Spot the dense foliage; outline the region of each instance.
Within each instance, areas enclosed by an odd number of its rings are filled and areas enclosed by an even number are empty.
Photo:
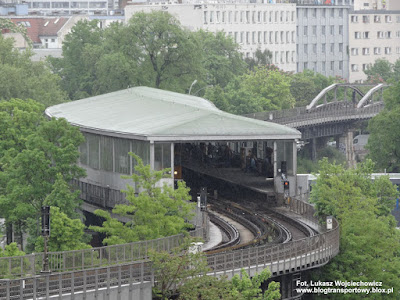
[[[171,299],[172,295],[179,294],[179,299],[195,300],[202,299],[221,299],[244,300],[256,299],[275,300],[280,299],[279,283],[271,282],[265,292],[261,288],[261,284],[265,282],[271,275],[268,269],[264,269],[260,274],[257,274],[250,278],[245,270],[241,270],[241,276],[236,275],[230,280],[223,276],[219,278],[207,275],[210,270],[207,264],[207,260],[204,253],[195,253],[188,251],[190,246],[191,239],[186,239],[182,245],[172,250],[172,253],[164,252],[150,251],[150,259],[153,263],[156,281],[153,291],[154,296],[164,299]]]
[[[29,224],[33,224],[36,228],[36,221],[39,217],[41,208],[47,200],[47,204],[59,206],[61,210],[71,217],[76,217],[75,210],[81,202],[77,200],[77,194],[72,192],[69,184],[72,179],[84,176],[84,170],[76,165],[79,156],[78,147],[83,140],[83,136],[77,128],[71,126],[63,119],[46,119],[43,115],[43,106],[32,100],[12,99],[8,101],[0,101],[0,152],[0,216],[6,219],[7,224],[13,223],[19,233],[24,232]],[[31,232],[38,232],[31,228]]]
[[[61,88],[60,84],[61,80],[59,76],[52,73],[49,67],[44,62],[32,62],[31,58],[33,54],[30,49],[21,52],[13,47],[13,38],[5,38],[0,32],[0,99],[8,100],[12,98],[33,99],[47,107],[48,106],[64,102],[68,99],[66,94]]]
[[[346,169],[341,165],[329,164],[325,158],[320,164],[319,176],[312,190],[310,201],[314,203],[318,216],[332,215],[339,220],[341,230],[340,241],[340,253],[326,266],[314,272],[315,279],[323,281],[341,280],[350,281],[383,281],[383,288],[394,288],[395,292],[400,290],[400,233],[396,230],[394,217],[390,213],[395,204],[397,193],[396,189],[387,176],[380,177],[371,182],[371,174],[373,170],[373,164],[370,160],[358,165],[356,169]],[[332,299],[351,298],[355,295],[344,295],[331,295]],[[397,299],[397,293],[390,295],[373,295],[378,298],[385,297]]]
[[[377,170],[382,171],[386,170],[389,172],[400,172],[400,130],[399,132],[400,124],[400,81],[385,91],[384,96],[385,107],[380,113],[369,121],[368,130],[370,134],[368,141],[367,147],[370,151],[369,156],[376,164]]]
[[[383,83],[397,83],[400,79],[400,58],[393,64],[384,58],[380,58],[375,61],[374,64],[370,64],[364,72],[367,76],[367,82],[376,84]]]
[[[165,184],[161,187],[157,185],[163,177],[172,176],[168,173],[171,169],[164,169],[160,171],[155,171],[150,169],[150,165],[143,165],[141,158],[131,152],[130,155],[136,160],[135,173],[130,176],[124,176],[124,178],[132,179],[136,187],[127,186],[126,195],[126,199],[131,203],[117,205],[113,208],[112,212],[118,215],[125,217],[131,221],[123,223],[111,216],[109,212],[101,210],[96,210],[95,214],[105,219],[102,226],[90,226],[91,229],[106,234],[103,243],[108,245],[119,244],[143,240],[154,239],[186,232],[187,229],[191,227],[191,224],[187,222],[193,215],[194,204],[189,202],[190,198],[189,191],[184,182],[179,182],[177,190]]]

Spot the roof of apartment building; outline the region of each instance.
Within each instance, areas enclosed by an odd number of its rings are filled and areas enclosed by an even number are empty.
[[[40,36],[56,36],[60,30],[65,24],[69,19],[68,17],[25,17],[23,18],[9,18],[13,23],[24,26],[26,28],[28,37],[32,40],[33,43],[41,43]]]

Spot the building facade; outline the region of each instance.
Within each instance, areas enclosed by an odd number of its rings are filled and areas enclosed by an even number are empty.
[[[266,49],[272,52],[272,62],[281,69],[285,71],[296,71],[296,7],[294,3],[279,3],[275,4],[265,3],[221,3],[215,4],[211,3],[203,4],[167,4],[155,3],[151,4],[129,5],[125,7],[125,16],[127,21],[135,13],[139,11],[149,12],[153,10],[161,10],[169,12],[179,20],[183,26],[193,31],[201,29],[207,30],[213,32],[222,31],[231,36],[240,46],[240,51],[247,57],[252,57],[258,48],[262,51]]]
[[[297,9],[297,42],[296,46],[297,58],[297,64],[296,68],[297,72],[301,72],[306,69],[312,70],[327,76],[339,76],[345,79],[349,79],[348,62],[349,62],[348,49],[349,42],[348,27],[348,17],[351,6],[346,5],[306,5],[298,4]]]
[[[400,58],[400,10],[381,10],[360,10],[351,12],[349,16],[349,48],[350,60],[349,64],[350,70],[350,82],[362,82],[366,80],[368,76],[363,72],[380,57],[393,63]]]

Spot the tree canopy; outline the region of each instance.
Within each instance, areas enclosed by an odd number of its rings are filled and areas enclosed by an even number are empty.
[[[368,128],[370,135],[367,146],[369,150],[369,156],[376,164],[376,168],[381,171],[386,170],[390,172],[400,172],[400,133],[398,129],[400,125],[400,82],[397,83],[385,91],[384,96],[385,107],[380,113],[369,121]]]
[[[397,82],[400,78],[400,58],[394,64],[390,63],[387,59],[383,58],[379,58],[372,64],[368,65],[367,69],[363,72],[368,76],[367,81],[371,83],[375,83],[375,84],[387,82]]]
[[[356,169],[345,169],[342,165],[329,164],[325,158],[320,164],[320,173],[312,189],[310,201],[314,203],[318,216],[333,215],[339,220],[341,230],[340,241],[340,253],[326,266],[314,272],[315,279],[323,281],[341,280],[366,281],[383,281],[383,288],[393,288],[398,291],[400,287],[400,237],[399,232],[395,228],[395,219],[390,213],[394,206],[397,193],[396,187],[390,181],[387,175],[371,182],[371,174],[373,170],[373,164],[370,160],[358,165]],[[331,295],[332,299],[352,298],[351,295]],[[384,296],[395,299],[398,295],[394,294]]]
[[[21,52],[13,47],[14,41],[12,38],[6,38],[0,33],[0,99],[8,100],[12,98],[29,99],[33,99],[47,107],[48,106],[64,102],[68,99],[67,95],[61,88],[61,78],[57,75],[52,73],[46,63],[40,62],[32,62],[31,57],[33,54],[30,49],[25,50]]]
[[[81,177],[85,174],[83,169],[76,165],[79,156],[78,147],[84,139],[78,128],[70,126],[65,119],[54,119],[48,120],[42,114],[43,106],[32,100],[12,99],[8,101],[0,101],[0,128],[4,129],[0,131],[0,215],[5,218],[7,223],[17,223],[21,232],[28,223],[30,218],[35,220],[39,217],[41,208],[46,200],[52,205],[57,205],[70,216],[76,216],[75,210],[81,202],[77,200],[77,194],[71,192],[69,184],[72,179]]]
[[[135,182],[135,187],[128,185],[125,191],[129,204],[121,204],[117,205],[113,208],[112,212],[118,215],[123,216],[131,220],[125,223],[123,223],[112,217],[109,212],[101,210],[96,210],[95,214],[105,219],[102,226],[90,226],[90,228],[106,235],[103,243],[108,245],[119,244],[143,240],[154,239],[186,232],[187,229],[191,228],[191,224],[187,222],[193,215],[194,204],[189,202],[190,198],[189,191],[184,182],[179,182],[177,190],[165,184],[161,187],[156,185],[164,176],[171,176],[168,173],[171,169],[164,169],[160,171],[155,171],[150,169],[150,165],[144,165],[140,157],[132,153],[129,154],[136,160],[135,173],[130,176],[124,176],[124,178],[131,179]]]

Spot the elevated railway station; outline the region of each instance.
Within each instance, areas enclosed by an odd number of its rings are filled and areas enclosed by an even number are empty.
[[[202,98],[144,87],[143,86],[62,104],[46,108],[47,117],[64,118],[73,125],[79,127],[86,140],[80,146],[80,166],[86,170],[88,176],[76,182],[81,191],[81,197],[84,201],[83,209],[90,212],[99,207],[110,209],[117,204],[125,202],[124,194],[119,191],[134,183],[120,177],[134,173],[135,161],[127,152],[133,152],[154,170],[171,169],[170,176],[161,180],[160,184],[174,185],[177,180],[184,180],[191,189],[195,201],[201,187],[208,187],[209,202],[207,206],[213,213],[208,215],[215,225],[209,226],[206,212],[198,211],[199,224],[190,235],[205,237],[209,242],[207,258],[211,276],[225,275],[230,278],[244,269],[252,276],[265,268],[269,268],[274,279],[281,282],[283,299],[300,299],[301,295],[294,294],[294,282],[301,277],[301,272],[324,265],[339,252],[339,228],[335,219],[331,230],[319,226],[312,206],[296,198],[299,184],[307,185],[307,181],[298,179],[296,168],[297,160],[297,141],[301,136],[301,132],[286,126],[233,115],[220,111],[210,102]],[[64,299],[74,299],[74,293],[80,293],[84,297],[103,297],[108,300],[114,292],[127,295],[128,299],[150,299],[149,288],[156,281],[147,254],[148,249],[170,250],[182,240],[183,236],[175,236],[149,241],[81,250],[50,253],[52,274],[45,276],[39,275],[35,262],[42,259],[41,254],[12,258],[0,258],[0,262],[12,267],[8,271],[16,279],[0,282],[0,299],[37,299],[57,294]],[[292,197],[291,201],[282,201],[283,196]]]

